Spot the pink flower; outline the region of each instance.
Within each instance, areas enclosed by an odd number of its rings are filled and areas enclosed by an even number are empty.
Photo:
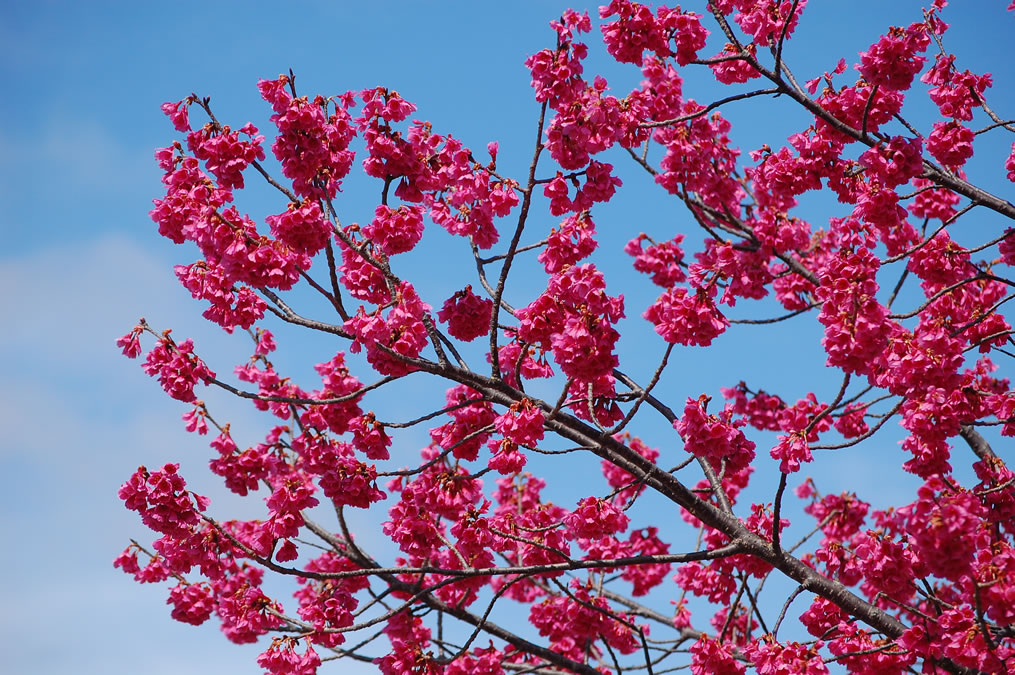
[[[659,23],[667,30],[673,32],[673,37],[676,47],[675,58],[679,66],[684,66],[697,59],[698,52],[705,47],[709,31],[700,23],[701,16],[693,12],[686,12],[679,9],[668,9],[660,6],[657,11],[659,18]]]
[[[788,37],[793,33],[801,13],[807,4],[805,0],[795,3],[785,0],[762,0],[751,2],[737,1],[737,5],[740,10],[734,17],[736,21],[745,32],[753,36],[753,43],[762,46],[771,46],[784,34]],[[789,15],[792,8],[793,14]]]
[[[566,184],[562,175],[558,174],[558,176],[549,182],[544,189],[544,195],[550,199],[550,211],[551,215],[559,216],[574,210],[572,203],[568,196],[568,189]]]
[[[318,202],[314,200],[306,200],[301,203],[290,203],[288,209],[282,214],[267,216],[265,220],[274,236],[296,251],[312,256],[316,254],[325,247],[331,235],[331,225],[324,215]]]
[[[759,675],[781,675],[785,673],[798,673],[802,675],[827,675],[829,671],[816,650],[824,644],[819,640],[812,648],[792,641],[784,645],[774,641],[769,635],[749,645],[745,651],[746,655],[751,659]]]
[[[654,284],[667,288],[685,280],[686,276],[681,266],[685,252],[679,247],[684,238],[684,234],[678,234],[670,241],[655,243],[644,233],[627,243],[624,250],[627,254],[635,257],[634,269],[645,274],[650,274]],[[647,239],[650,243],[648,249],[644,248],[644,243]]]
[[[395,210],[381,204],[375,211],[375,216],[371,223],[363,229],[364,235],[375,242],[384,253],[389,256],[410,251],[419,241],[423,233],[423,207],[416,205],[404,205]]]
[[[184,539],[199,521],[198,511],[207,508],[208,499],[185,490],[186,481],[177,473],[179,464],[166,464],[162,470],[151,473],[142,465],[120,488],[118,494],[125,503],[126,508],[140,513],[142,521],[147,527],[161,533]]]
[[[448,331],[452,336],[465,341],[471,341],[489,333],[493,306],[492,300],[476,296],[473,292],[470,284],[464,289],[457,292],[447,299],[438,315],[439,322],[448,323]]]
[[[747,439],[739,428],[745,424],[744,420],[732,421],[733,408],[728,404],[719,416],[706,414],[709,398],[703,394],[696,400],[691,398],[687,399],[683,416],[674,422],[674,427],[680,434],[684,442],[684,449],[691,454],[709,460],[712,465],[718,469],[725,462],[729,462],[729,472],[733,473],[750,464],[754,457],[755,444]]]
[[[627,529],[629,518],[609,502],[592,497],[587,497],[580,500],[575,511],[564,519],[564,523],[572,537],[594,539],[612,535]]]
[[[186,585],[182,583],[171,589],[167,604],[172,604],[174,608],[171,613],[172,619],[194,625],[201,625],[209,618],[215,606],[211,590],[208,586],[201,584],[192,584]]]
[[[188,98],[174,103],[168,102],[162,104],[161,109],[164,114],[169,117],[177,131],[185,133],[190,131],[190,127],[188,115],[188,111],[191,100]]]
[[[913,79],[922,67],[926,59],[918,54],[926,50],[930,40],[923,22],[911,24],[907,29],[892,28],[887,35],[882,35],[878,41],[865,52],[861,52],[861,62],[857,69],[869,83],[891,90],[906,90],[911,86]]]
[[[376,420],[373,411],[355,418],[350,421],[349,428],[353,435],[353,446],[358,450],[364,453],[368,459],[381,460],[389,459],[389,448],[392,441],[384,430],[384,425]]]
[[[559,229],[553,229],[547,239],[546,248],[539,254],[537,259],[542,263],[547,273],[552,274],[563,271],[565,267],[570,266],[591,255],[598,245],[594,237],[595,233],[595,225],[587,210],[568,217],[562,222]]]
[[[286,89],[290,79],[284,75],[273,81],[259,81],[258,86],[263,98],[272,105],[274,113],[270,119],[280,131],[271,149],[281,163],[283,174],[292,180],[294,192],[305,197],[334,197],[352,165],[354,154],[348,147],[357,131],[347,110],[347,101],[339,100],[337,105],[329,106],[323,96],[311,101],[305,97],[293,98]],[[325,108],[332,112],[326,115]]]
[[[321,663],[321,659],[309,642],[303,655],[296,654],[295,647],[298,641],[294,638],[284,637],[274,639],[268,649],[257,658],[257,663],[271,675],[315,675]]]
[[[958,73],[954,66],[955,55],[951,54],[939,54],[933,67],[921,77],[921,81],[934,85],[929,94],[943,116],[950,117],[960,121],[972,121],[972,108],[982,105],[984,91],[992,85],[992,78],[989,73],[978,76],[968,70]]]
[[[813,458],[807,441],[798,432],[788,435],[782,435],[778,437],[778,442],[770,452],[772,458],[780,461],[780,471],[784,473],[793,473],[799,470],[801,462],[810,462]]]
[[[197,401],[195,407],[191,410],[183,415],[183,419],[186,424],[186,430],[189,432],[196,432],[200,435],[206,435],[208,432],[208,427],[206,419],[207,414],[202,401]]]
[[[208,125],[199,130],[190,133],[187,137],[188,147],[197,159],[204,160],[208,171],[215,176],[221,186],[228,189],[245,187],[242,173],[251,163],[266,158],[261,144],[265,138],[261,135],[257,135],[257,128],[248,122],[239,132],[233,131],[227,126],[223,127]],[[239,133],[247,134],[248,140],[240,140]]]
[[[727,43],[722,51],[715,58],[725,58],[721,61],[710,65],[716,80],[724,84],[732,84],[743,83],[761,76],[759,72],[741,53],[734,44]],[[756,46],[752,43],[746,46],[747,55],[755,56]]]
[[[142,325],[138,324],[127,334],[117,339],[116,344],[122,349],[122,353],[129,358],[137,358],[141,352],[141,347],[139,337],[143,329]]]
[[[826,269],[821,272],[821,284],[815,293],[823,303],[818,319],[826,328],[822,343],[828,356],[827,365],[840,368],[847,373],[868,374],[887,343],[890,333],[888,311],[875,297],[879,287],[875,280],[880,263],[867,247],[859,247],[855,252],[842,248],[836,257],[829,260]]]
[[[746,672],[745,666],[736,660],[724,644],[716,640],[709,639],[707,635],[703,635],[690,647],[691,659],[691,675],[739,675]]]
[[[511,406],[508,411],[494,420],[494,426],[500,434],[517,444],[531,447],[536,445],[544,436],[544,418],[542,410],[529,399],[525,398]]]
[[[446,392],[446,402],[452,422],[431,429],[430,437],[433,442],[445,450],[451,450],[454,457],[471,461],[476,459],[480,448],[491,436],[485,429],[494,422],[496,415],[490,403],[484,400],[482,395],[464,385],[457,385]]]
[[[488,462],[488,467],[503,475],[515,475],[521,472],[527,462],[526,456],[513,441],[506,438],[500,440],[494,439],[490,441],[488,445],[491,451],[492,455]]]
[[[199,261],[187,266],[179,265],[174,268],[174,272],[181,283],[191,294],[194,298],[209,301],[211,305],[201,314],[207,319],[223,327],[227,332],[231,332],[237,327],[248,328],[263,317],[267,305],[249,286],[237,285],[228,278],[223,267],[204,261]]]
[[[890,139],[887,145],[879,145],[864,152],[859,158],[860,164],[867,168],[868,172],[879,179],[882,184],[889,188],[908,183],[911,179],[919,176],[923,170],[922,157],[922,140],[918,137],[909,139],[899,136],[895,136]]]
[[[525,66],[531,71],[531,86],[536,90],[536,100],[540,102],[546,101],[552,109],[558,110],[570,104],[584,86],[584,81],[581,77],[583,70],[581,62],[587,55],[587,48],[583,43],[572,42],[570,30],[559,29],[567,36],[562,38],[558,50],[544,49],[526,59]]]
[[[965,164],[968,159],[973,155],[973,147],[972,143],[975,137],[973,131],[955,121],[950,122],[936,122],[930,135],[927,140],[927,149],[936,159],[949,169],[957,169]]]
[[[690,296],[686,288],[674,286],[663,293],[651,307],[642,315],[654,325],[657,333],[667,342],[686,345],[707,346],[727,328],[728,322],[716,308],[714,303],[707,293],[700,290]]]
[[[599,8],[600,17],[604,19],[614,16],[618,17],[615,21],[602,24],[601,29],[608,52],[619,62],[641,64],[643,51],[647,49],[665,57],[669,52],[664,34],[649,7],[627,0],[611,0],[610,4]]]
[[[165,335],[149,353],[142,368],[150,376],[157,377],[164,390],[173,398],[187,403],[195,401],[194,387],[200,380],[206,383],[216,376],[193,352],[193,341],[188,338],[177,345],[168,337],[168,330]]]

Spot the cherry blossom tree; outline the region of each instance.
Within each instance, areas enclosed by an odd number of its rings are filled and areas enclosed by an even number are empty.
[[[257,83],[271,112],[269,140],[251,122],[235,127],[216,117],[209,98],[192,95],[162,107],[182,139],[156,152],[165,188],[150,214],[163,237],[197,246],[200,258],[174,271],[213,324],[251,338],[240,365],[209,363],[198,346],[142,319],[116,344],[183,405],[186,430],[212,438],[210,468],[232,493],[263,503],[258,519],[235,520],[189,488],[178,464],[136,470],[118,494],[158,538],[132,542],[113,563],[141,583],[168,582],[172,618],[195,625],[213,620],[233,643],[263,642],[258,664],[268,673],[316,673],[331,659],[368,662],[384,673],[661,673],[689,666],[691,673],[1015,673],[1015,478],[997,441],[1015,435],[1015,395],[1001,373],[1014,332],[1000,310],[1012,295],[1015,229],[979,226],[1015,218],[1015,206],[972,180],[963,170],[973,153],[1015,128],[989,105],[990,74],[971,72],[948,47],[946,2],[937,0],[907,27],[890,27],[851,64],[845,58],[809,82],[799,80],[783,56],[807,0],[709,0],[684,10],[612,0],[597,15],[569,11],[550,23],[547,47],[525,59],[535,96],[531,164],[518,176],[499,170],[497,141],[478,151],[416,114],[416,105],[383,87],[329,96],[301,92],[292,73]],[[660,383],[676,376],[671,362],[762,323],[818,322],[825,362],[813,391],[794,402],[744,382],[711,383],[685,400],[663,400]],[[913,476],[919,486],[906,501],[875,510],[864,491],[829,493],[807,471],[831,453],[857,453],[901,429],[904,461],[882,460],[872,471]],[[597,251],[597,217],[624,187],[620,175],[646,176],[683,215],[634,227],[624,251]],[[807,121],[789,138],[743,152],[732,144],[729,106],[783,106]],[[456,292],[430,296],[425,268],[401,262],[442,229],[454,239]],[[249,400],[266,418],[264,439],[251,445],[200,396],[210,388]],[[297,343],[300,330],[328,336],[327,353],[300,352],[318,375],[309,381],[276,368],[271,358]],[[600,33],[609,58],[641,75],[641,85],[623,96],[585,66]],[[654,328],[644,352],[662,355],[642,377],[626,369],[620,332]],[[362,170],[378,195],[371,213],[349,213],[343,186]],[[687,73],[703,70],[730,93],[700,104],[684,86]],[[278,197],[276,212],[257,222],[241,204],[254,188]],[[799,201],[831,194],[822,223],[803,220]],[[398,419],[376,413],[390,396],[402,396]],[[934,106],[930,122],[909,116],[907,104]],[[1015,147],[997,173],[1015,182]],[[407,381],[432,395],[405,397]],[[620,259],[643,278],[620,274]],[[609,253],[612,267],[589,261]],[[749,319],[751,306],[773,313]],[[669,435],[645,432],[661,422]]]

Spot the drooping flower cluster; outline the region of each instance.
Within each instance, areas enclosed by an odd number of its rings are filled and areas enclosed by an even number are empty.
[[[489,333],[493,304],[492,300],[475,296],[470,285],[464,289],[453,294],[444,304],[437,317],[440,321],[448,324],[448,331],[452,336],[465,341],[471,341]]]
[[[423,231],[423,207],[414,205],[403,205],[396,210],[384,205],[379,205],[375,211],[375,217],[367,227],[363,228],[363,234],[375,243],[378,248],[387,256],[391,256],[412,250],[422,237]]]
[[[222,267],[203,261],[199,261],[187,266],[177,265],[174,270],[179,280],[195,299],[207,300],[212,304],[201,314],[206,318],[220,325],[230,333],[236,327],[247,329],[264,316],[266,304],[249,286],[236,286],[228,280]]]
[[[818,319],[826,328],[822,344],[828,356],[827,365],[839,368],[847,373],[868,374],[887,344],[891,330],[887,309],[875,299],[879,288],[875,279],[879,266],[878,260],[868,248],[861,246],[851,251],[844,246],[821,273],[821,284],[816,291],[817,298],[823,302]]]
[[[716,307],[714,301],[714,286],[711,296],[708,291],[698,290],[692,294],[684,287],[675,286],[667,289],[642,316],[654,324],[656,332],[666,341],[670,343],[694,346],[709,346],[716,337],[725,331],[728,325],[728,320]]]
[[[137,511],[141,516],[142,522],[152,530],[168,535],[182,538],[189,534],[200,519],[198,512],[206,510],[209,500],[205,497],[199,496],[185,489],[186,481],[178,474],[179,464],[166,464],[161,471],[151,472],[142,466],[120,487],[118,495],[124,502],[127,509]]]
[[[706,411],[710,398],[702,394],[697,400],[688,398],[682,418],[674,422],[674,427],[680,434],[684,441],[684,449],[689,453],[707,460],[718,470],[726,465],[728,473],[737,473],[749,465],[754,458],[754,442],[747,440],[740,428],[746,423],[744,420],[732,421],[733,409],[728,403],[720,415],[709,415]]]
[[[669,288],[685,280],[686,276],[681,266],[685,252],[679,247],[684,238],[683,234],[678,234],[670,241],[655,243],[644,233],[627,243],[624,250],[629,255],[635,257],[633,268],[642,273],[650,275],[653,283],[664,288]],[[651,242],[647,249],[643,244],[646,240]]]
[[[619,362],[613,350],[619,334],[613,326],[623,317],[623,296],[611,297],[606,294],[603,274],[590,263],[567,269],[550,277],[546,291],[517,313],[520,323],[517,335],[526,342],[552,350],[554,359],[568,377],[588,382],[608,374]]]
[[[148,354],[142,368],[149,375],[157,378],[164,390],[174,399],[189,403],[195,401],[194,387],[200,382],[206,383],[216,376],[195,353],[193,341],[189,338],[179,343],[174,342],[167,331],[156,345]]]
[[[291,81],[287,75],[281,75],[277,80],[260,80],[257,85],[263,99],[270,104],[274,112],[270,120],[280,131],[271,149],[281,164],[283,174],[291,180],[295,192],[303,197],[333,199],[340,188],[342,179],[350,172],[355,153],[348,148],[356,133],[356,128],[348,111],[353,101],[349,95],[334,99],[298,97],[289,89]]]
[[[384,316],[379,308],[369,315],[361,305],[356,315],[346,322],[345,327],[355,336],[349,350],[355,353],[365,348],[367,358],[373,368],[384,375],[401,376],[414,371],[415,367],[398,357],[416,358],[429,341],[423,318],[431,309],[420,298],[411,284],[404,282],[399,288],[393,305]]]
[[[926,59],[917,55],[925,51],[930,42],[925,23],[921,22],[912,24],[906,28],[894,28],[884,35],[866,51],[860,53],[861,62],[857,69],[866,80],[873,85],[896,91],[909,89],[916,74],[920,72]]]
[[[595,232],[595,224],[586,210],[578,214],[574,214],[565,219],[558,228],[553,229],[548,237],[546,247],[540,252],[538,259],[544,266],[546,273],[553,274],[562,271],[568,266],[572,266],[592,254],[598,244],[594,238]]]

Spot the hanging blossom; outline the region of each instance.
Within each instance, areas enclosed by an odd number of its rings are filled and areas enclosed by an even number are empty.
[[[921,70],[926,58],[918,55],[926,50],[930,40],[925,23],[913,23],[907,28],[892,28],[887,35],[883,35],[866,51],[860,53],[861,62],[856,68],[869,83],[890,90],[903,91],[909,89],[916,74]]]
[[[325,217],[318,202],[314,200],[305,200],[300,203],[290,203],[287,211],[281,214],[267,216],[265,220],[274,236],[295,251],[311,256],[315,255],[325,247],[331,235],[331,225]]]
[[[384,205],[379,205],[375,211],[375,216],[369,225],[363,228],[363,234],[375,243],[380,250],[387,256],[391,256],[412,250],[422,237],[424,227],[422,214],[424,210],[422,206],[414,205],[404,205],[394,209]]]
[[[666,154],[660,162],[660,170],[655,177],[655,182],[672,194],[679,195],[685,191],[695,193],[709,207],[736,215],[741,212],[740,204],[744,194],[741,184],[736,180],[737,170],[736,164],[740,151],[731,145],[729,134],[732,126],[718,111],[707,115],[699,115],[681,124],[661,127],[655,133],[653,138],[666,148]],[[701,112],[703,106],[691,100],[685,102],[680,111],[680,115],[693,115]]]
[[[747,45],[743,52],[731,43],[726,43],[722,51],[713,58],[721,60],[711,64],[710,67],[716,80],[723,84],[740,84],[762,76],[755,66],[748,59],[756,57],[756,46],[752,43]]]
[[[725,1],[715,3],[718,9],[725,14],[732,12],[734,7],[739,10],[733,18],[742,29],[753,37],[753,42],[761,46],[771,46],[785,34],[787,40],[792,35],[797,25],[799,17],[808,2],[804,0],[795,3],[788,0],[769,0],[753,1],[735,0],[731,2]]]
[[[348,147],[357,132],[348,109],[354,102],[349,95],[330,100],[319,96],[312,101],[304,97],[295,97],[288,89],[290,78],[282,74],[277,80],[260,80],[257,85],[263,99],[270,104],[274,112],[270,120],[280,131],[272,148],[275,157],[281,162],[283,174],[292,181],[294,192],[304,197],[333,199],[340,188],[342,179],[350,172],[355,153]]]
[[[934,65],[921,77],[921,81],[932,86],[928,93],[931,99],[937,106],[942,116],[949,117],[959,121],[972,121],[972,108],[982,105],[984,92],[993,84],[992,76],[988,73],[981,75],[976,75],[967,70],[959,73],[954,65],[955,54],[939,54],[936,58]]]
[[[720,415],[708,415],[707,408],[710,398],[703,394],[696,400],[688,397],[683,416],[674,422],[674,427],[680,434],[684,442],[684,450],[696,456],[706,459],[718,470],[726,463],[728,473],[735,473],[749,465],[754,458],[755,444],[747,439],[740,429],[747,422],[743,419],[732,421],[733,407],[728,403]]]
[[[684,257],[684,253],[680,246],[684,238],[684,234],[676,234],[672,240],[658,243],[653,242],[646,234],[642,233],[637,237],[629,241],[624,248],[625,253],[635,258],[634,269],[642,273],[650,275],[653,283],[664,288],[668,288],[686,280],[686,276],[681,266]],[[647,249],[644,245],[647,240],[650,244]]]
[[[772,638],[766,637],[749,645],[745,651],[760,675],[780,675],[784,673],[799,673],[805,675],[827,675],[829,671],[817,651],[823,644],[820,640],[811,646],[807,646],[794,642],[790,642],[784,645],[776,642]]]
[[[880,144],[864,152],[859,158],[859,163],[886,187],[893,188],[907,183],[920,175],[923,169],[922,160],[923,139],[896,136],[889,139],[888,144]]]
[[[142,465],[119,489],[118,494],[127,509],[138,512],[144,524],[156,532],[184,539],[200,521],[199,511],[204,511],[209,503],[209,499],[186,490],[186,481],[178,474],[179,464],[166,464],[161,471],[150,472]]]
[[[667,342],[677,344],[699,346],[709,346],[716,337],[725,331],[729,324],[728,320],[717,309],[714,302],[714,286],[711,291],[697,290],[691,295],[685,287],[674,286],[665,291],[642,316],[654,325],[657,333]]]
[[[933,156],[947,168],[954,170],[964,165],[973,154],[973,142],[975,135],[972,130],[953,120],[949,122],[934,122],[933,129],[927,139],[927,149]]]
[[[588,50],[585,44],[573,41],[573,32],[590,32],[591,23],[587,14],[580,15],[568,9],[563,16],[563,23],[554,21],[550,24],[557,32],[559,37],[557,50],[545,49],[527,58],[524,65],[531,71],[531,85],[536,91],[535,97],[538,102],[546,102],[553,110],[559,110],[569,105],[584,87],[585,83],[581,76],[584,70],[581,61],[587,56]]]
[[[549,274],[555,274],[591,255],[598,245],[594,237],[596,233],[594,223],[588,211],[583,211],[577,214],[573,214],[565,219],[558,228],[553,228],[547,239],[546,247],[539,253],[537,260],[544,265],[545,271]]]
[[[913,181],[914,187],[920,190],[911,203],[907,206],[907,210],[914,216],[918,218],[933,218],[945,222],[951,219],[958,212],[953,208],[962,200],[959,195],[945,188],[936,187],[931,181],[919,178]]]
[[[768,252],[762,249],[754,250],[740,250],[730,242],[720,242],[709,238],[705,243],[705,250],[695,254],[696,261],[688,267],[689,286],[713,295],[718,287],[724,288],[719,303],[735,306],[737,297],[756,299],[764,298],[768,292],[766,286],[772,280],[765,264],[769,258]],[[806,223],[797,222],[789,222],[791,230],[799,230],[799,224],[808,232]]]
[[[314,426],[322,430],[329,429],[339,435],[348,431],[354,419],[360,415],[359,396],[350,396],[361,388],[361,382],[350,373],[343,352],[339,351],[329,361],[316,364],[313,369],[321,376],[322,385],[320,390],[312,392],[311,397],[319,400],[343,398],[347,400],[312,406],[300,417],[301,424]]]
[[[295,649],[297,642],[296,638],[283,637],[274,639],[268,649],[257,658],[257,663],[271,675],[315,675],[321,663],[320,657],[308,642],[306,649],[303,654],[298,654]]]
[[[355,337],[350,349],[354,354],[365,348],[368,362],[380,373],[386,375],[401,376],[414,371],[416,367],[402,360],[398,356],[416,358],[429,341],[422,318],[431,308],[422,302],[412,285],[407,282],[401,282],[393,305],[384,316],[379,308],[369,315],[362,306],[358,309],[357,314],[345,322],[345,326]]]
[[[774,152],[766,145],[750,154],[751,158],[759,164],[755,167],[748,167],[745,172],[752,181],[756,198],[759,206],[777,211],[769,216],[769,220],[786,220],[782,213],[796,205],[795,197],[808,191],[820,188],[821,183],[822,167],[815,167],[814,162],[797,155],[790,147],[783,147]],[[792,248],[803,248],[803,246],[786,246],[776,250],[786,250]],[[753,225],[754,232],[758,234],[758,227]]]
[[[261,144],[265,137],[249,122],[238,131],[231,130],[229,126],[221,127],[215,124],[209,123],[199,130],[191,132],[187,135],[188,147],[196,158],[204,161],[207,169],[216,179],[221,186],[227,189],[244,188],[243,172],[251,163],[266,158]],[[248,136],[247,140],[240,140],[239,133]]]
[[[817,298],[823,302],[817,321],[826,327],[822,343],[828,356],[827,365],[840,368],[846,373],[868,374],[889,340],[890,328],[887,309],[877,301],[876,296],[879,286],[875,280],[880,263],[867,247],[859,246],[853,252],[846,248],[840,249],[839,254],[828,261],[828,265],[820,274],[821,284],[816,291]]]
[[[473,293],[471,285],[467,285],[465,289],[458,291],[446,300],[438,316],[439,321],[448,324],[448,331],[452,336],[465,341],[471,341],[489,333],[493,306],[492,299],[478,297]]]
[[[876,132],[900,111],[904,97],[901,92],[888,87],[879,87],[875,92],[870,81],[862,80],[853,86],[843,87],[838,90],[826,89],[816,102],[835,118],[855,129],[862,129],[866,118],[866,128],[869,133]],[[853,137],[835,129],[819,117],[815,117],[815,127],[823,137],[845,143],[856,142]]]
[[[375,502],[386,499],[387,495],[377,487],[377,471],[375,465],[368,465],[357,458],[353,446],[348,443],[336,442],[323,435],[304,434],[292,440],[292,448],[299,453],[299,468],[318,477],[319,485],[325,497],[331,500],[335,506],[350,506],[356,508],[367,508]]]
[[[510,406],[507,412],[497,417],[493,422],[497,432],[519,445],[534,446],[544,437],[544,413],[531,399],[525,398]]]
[[[468,237],[481,249],[488,249],[498,241],[498,229],[494,224],[494,218],[507,216],[519,202],[516,190],[518,184],[509,179],[501,180],[491,173],[493,164],[485,167],[474,161],[472,152],[459,141],[449,136],[443,137],[432,133],[427,124],[415,123],[409,132],[408,141],[416,162],[411,169],[390,174],[394,176],[405,175],[395,194],[407,201],[420,201],[428,207],[431,220],[453,235]]]
[[[488,427],[492,425],[497,416],[491,404],[478,392],[465,385],[457,385],[446,392],[446,405],[451,421],[430,430],[431,441],[445,450],[450,450],[456,458],[470,461],[475,460],[481,447],[490,437]]]
[[[569,536],[576,538],[596,539],[622,532],[626,530],[630,520],[624,513],[607,501],[591,497],[587,497],[580,500],[575,510],[564,519],[564,524],[568,531]]]
[[[209,300],[210,305],[201,315],[221,326],[228,332],[232,332],[236,327],[246,329],[262,318],[268,305],[248,286],[236,286],[228,280],[223,269],[219,266],[202,260],[186,266],[180,265],[174,266],[174,272],[179,280],[195,299]]]
[[[150,376],[157,377],[161,386],[172,398],[188,403],[195,401],[194,386],[199,382],[209,383],[208,381],[215,378],[215,373],[209,369],[203,361],[193,353],[194,349],[193,341],[189,338],[178,344],[174,342],[167,331],[148,355],[141,368]]]
[[[301,588],[293,594],[299,603],[298,613],[303,620],[313,625],[316,632],[308,637],[310,642],[329,648],[345,643],[345,633],[327,630],[345,628],[353,624],[355,619],[353,614],[359,603],[354,594],[369,587],[369,581],[364,577],[352,577],[334,578],[324,581],[300,578]],[[343,556],[329,551],[308,562],[305,570],[322,573],[340,573],[359,569],[355,563]]]
[[[590,263],[567,269],[550,277],[547,290],[526,307],[516,312],[520,322],[517,336],[527,343],[552,349],[554,358],[566,375],[585,381],[589,381],[607,374],[619,363],[613,351],[619,335],[613,325],[623,317],[623,296],[615,297],[608,296],[605,291],[605,281],[602,273]]]
[[[161,109],[164,114],[169,117],[175,129],[180,132],[185,133],[191,131],[189,119],[189,106],[195,102],[195,99],[189,97],[176,102],[166,102],[161,105]]]
[[[546,131],[545,147],[553,158],[564,170],[580,170],[588,165],[592,155],[601,153],[632,135],[638,122],[633,116],[631,109],[625,106],[616,97],[606,94],[607,82],[603,77],[597,75],[592,86],[587,87],[575,97],[570,106],[557,112],[550,121]]]
[[[640,89],[633,90],[626,98],[627,104],[632,108],[639,119],[645,121],[665,121],[680,116],[683,103],[682,93],[683,81],[680,75],[671,63],[657,56],[646,56],[641,63],[641,72],[645,78],[640,84]],[[643,129],[634,132],[629,142],[640,144],[645,142],[652,134],[649,130]]]

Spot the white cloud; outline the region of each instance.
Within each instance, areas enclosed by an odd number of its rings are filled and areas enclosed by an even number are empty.
[[[243,500],[226,492],[219,479],[208,472],[208,438],[186,433],[179,418],[187,407],[169,399],[133,362],[123,357],[113,342],[145,312],[157,327],[180,326],[180,333],[197,332],[197,344],[216,356],[225,372],[236,357],[228,348],[237,341],[195,315],[197,306],[177,284],[165,260],[121,237],[107,237],[80,245],[52,247],[15,259],[0,260],[0,284],[9,291],[0,297],[0,312],[9,319],[0,335],[0,350],[8,361],[0,372],[0,424],[6,430],[0,444],[0,474],[9,478],[0,496],[0,538],[8,544],[8,554],[0,558],[0,593],[17,612],[0,617],[0,632],[20,648],[9,652],[5,666],[12,672],[196,672],[259,673],[254,660],[262,647],[237,647],[228,643],[212,622],[196,630],[171,620],[164,585],[140,587],[111,564],[131,536],[150,541],[151,535],[116,497],[116,489],[140,463],[152,467],[178,460],[189,487],[212,498],[212,515],[224,518],[253,518],[264,514],[263,493]],[[256,442],[266,420],[248,403],[208,391],[205,397],[247,442]],[[53,625],[60,626],[60,654],[45,655],[53,641]],[[292,607],[292,583],[277,587],[284,605]],[[360,541],[369,542],[377,529],[366,527]],[[356,665],[352,672],[375,672],[374,667]]]
[[[45,218],[46,197],[59,192],[61,197],[102,194],[110,196],[122,195],[129,191],[144,193],[152,184],[151,179],[157,175],[151,153],[132,152],[121,139],[100,123],[73,117],[54,118],[44,122],[41,130],[30,130],[18,135],[0,134],[0,201],[9,204],[31,200],[41,209],[40,218]]]

